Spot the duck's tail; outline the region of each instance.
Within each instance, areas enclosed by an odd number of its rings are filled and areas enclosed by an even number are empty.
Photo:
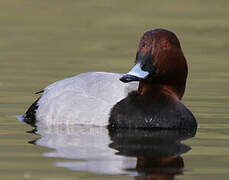
[[[17,118],[20,122],[24,122],[31,125],[31,126],[35,127],[36,125],[35,126],[36,120],[36,111],[38,107],[38,102],[40,98],[38,98],[29,108],[24,115],[18,116]]]

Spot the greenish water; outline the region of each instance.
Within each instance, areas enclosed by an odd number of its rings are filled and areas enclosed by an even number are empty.
[[[169,1],[161,0],[160,2],[147,0],[143,2],[126,0],[126,1],[117,0],[75,1],[71,0],[65,1],[53,0],[39,1],[11,0],[0,2],[0,93],[0,179],[66,180],[85,179],[137,179],[138,177],[127,175],[98,173],[86,171],[72,170],[68,168],[56,166],[56,162],[68,162],[73,160],[62,157],[53,157],[47,156],[48,152],[56,151],[48,147],[27,143],[40,137],[28,132],[33,128],[25,124],[18,122],[15,117],[23,113],[37,97],[33,93],[42,89],[49,84],[55,81],[84,72],[93,71],[126,72],[132,65],[135,55],[138,41],[142,33],[147,30],[160,27],[174,31],[180,39],[184,53],[188,61],[189,67],[189,74],[185,96],[183,101],[194,114],[199,124],[199,128],[195,137],[182,142],[193,149],[182,155],[184,163],[184,175],[178,175],[174,179],[229,179],[229,98],[229,50],[229,20],[228,16],[229,2],[225,0],[213,1],[190,1],[184,0]]]

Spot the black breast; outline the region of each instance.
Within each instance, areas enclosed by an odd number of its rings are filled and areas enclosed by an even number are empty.
[[[162,96],[153,100],[151,97],[144,96],[140,96],[137,92],[131,92],[127,97],[120,101],[112,108],[109,119],[109,123],[108,128],[135,128],[140,129],[140,128],[144,129],[157,128],[175,129],[188,128],[196,128],[197,124],[195,119],[191,112],[179,101],[173,99],[173,98],[166,96]]]

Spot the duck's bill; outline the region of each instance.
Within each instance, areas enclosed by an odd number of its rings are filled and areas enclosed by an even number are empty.
[[[149,72],[145,71],[142,70],[139,63],[138,63],[136,64],[135,64],[133,68],[126,74],[123,75],[120,79],[120,81],[127,83],[128,82],[135,81],[139,81],[147,78],[149,74]]]

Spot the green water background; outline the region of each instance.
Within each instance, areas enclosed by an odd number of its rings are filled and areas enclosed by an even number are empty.
[[[71,171],[64,168],[58,168],[53,166],[54,161],[63,159],[42,157],[42,153],[52,150],[47,148],[32,145],[27,142],[36,139],[37,135],[25,133],[32,128],[25,124],[17,122],[16,116],[24,113],[26,109],[37,97],[33,93],[42,89],[49,84],[55,81],[84,72],[92,71],[127,72],[133,63],[139,38],[144,31],[160,27],[171,30],[176,33],[179,38],[189,66],[189,73],[186,91],[183,101],[192,111],[197,119],[200,126],[196,138],[184,142],[192,147],[191,151],[184,155],[185,169],[184,175],[175,177],[179,179],[229,179],[229,115],[228,111],[229,107],[229,15],[229,1],[223,0],[215,1],[211,0],[205,1],[196,0],[154,1],[147,0],[143,1],[128,0],[124,1],[118,0],[97,0],[93,1],[85,0],[69,0],[65,1],[55,0],[38,1],[32,0],[2,0],[0,4],[0,122],[0,179],[34,179],[51,180],[56,179],[60,180],[85,179],[133,179],[133,177],[121,176],[96,175],[91,173]]]

